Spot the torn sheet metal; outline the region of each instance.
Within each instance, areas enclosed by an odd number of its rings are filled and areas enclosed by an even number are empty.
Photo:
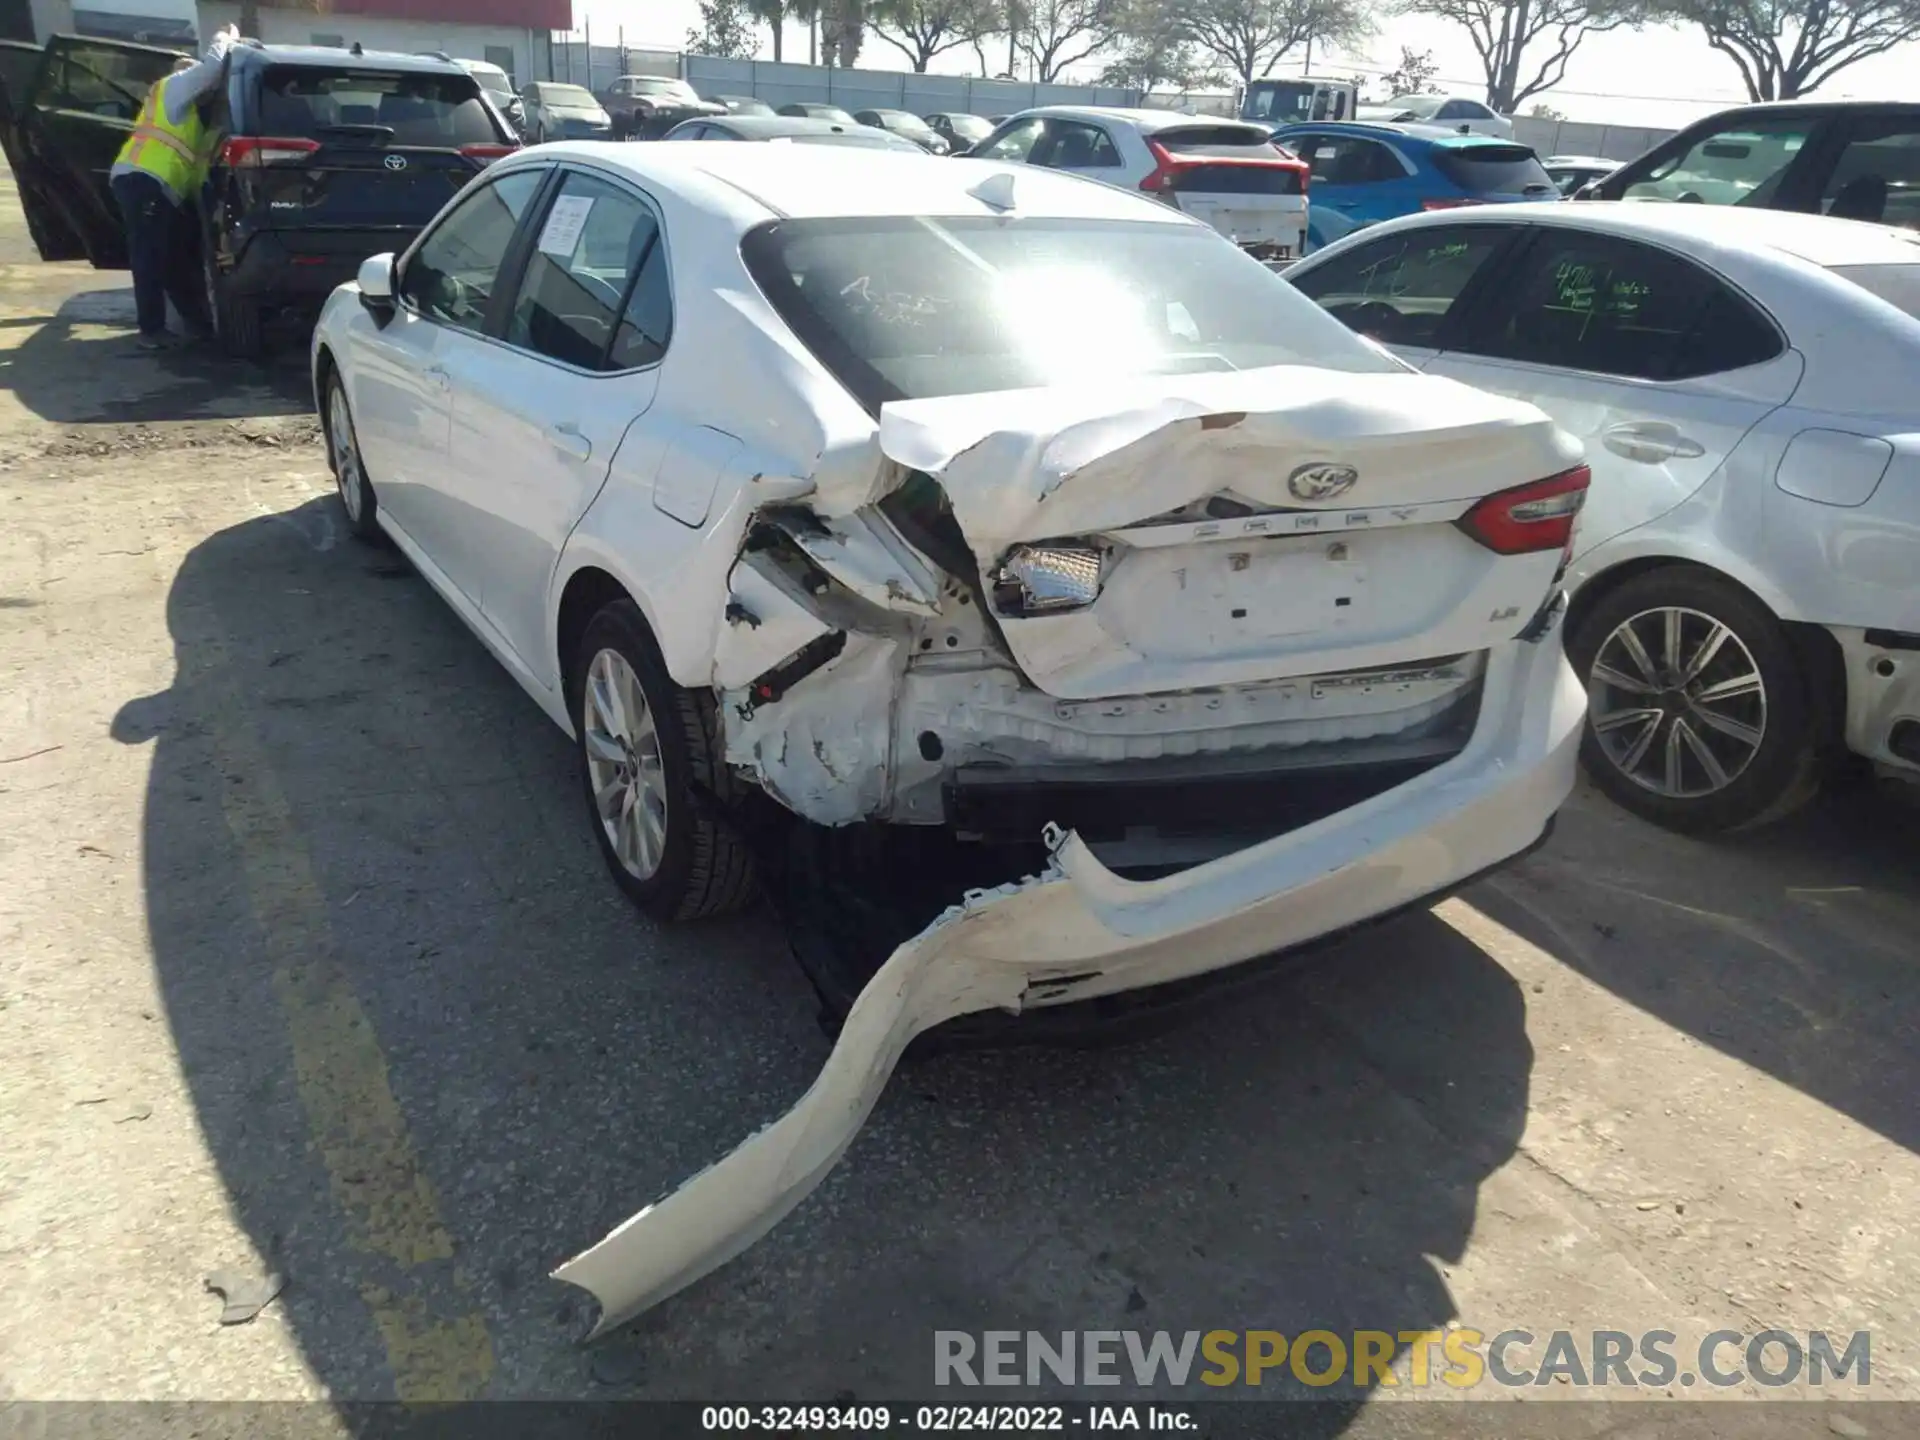
[[[938,572],[903,540],[884,517],[870,510],[825,520],[805,511],[786,510],[767,514],[765,520],[783,530],[822,571],[848,589],[880,608],[928,618],[937,613],[941,582]]]
[[[553,1273],[592,1292],[602,1309],[594,1334],[604,1333],[723,1265],[767,1233],[823,1179],[858,1134],[910,1039],[934,1025],[969,1013],[1091,998],[1207,972],[1317,938],[1440,890],[1515,854],[1537,838],[1570,791],[1586,703],[1579,682],[1555,645],[1510,645],[1490,661],[1488,689],[1500,702],[1483,709],[1473,740],[1454,761],[1325,821],[1161,879],[1133,882],[1110,871],[1077,836],[1053,836],[1053,861],[1040,877],[974,895],[896,950],[859,995],[821,1075],[789,1113]]]
[[[820,825],[848,824],[884,809],[892,774],[891,753],[892,715],[904,663],[898,643],[893,639],[850,633],[843,650],[828,663],[796,684],[774,703],[762,704],[745,688],[723,691],[721,698],[727,763],[747,769],[771,795],[795,813]]]
[[[748,554],[733,568],[724,622],[716,638],[713,678],[715,688],[722,691],[739,689],[832,628],[803,601],[790,578],[768,557]]]

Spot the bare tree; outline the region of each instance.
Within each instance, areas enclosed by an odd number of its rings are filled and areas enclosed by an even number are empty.
[[[1466,30],[1485,71],[1487,104],[1501,114],[1511,114],[1523,101],[1562,82],[1569,61],[1588,34],[1643,24],[1647,14],[1640,0],[1405,0],[1403,10],[1450,21]]]
[[[1438,74],[1438,65],[1433,61],[1431,50],[1417,51],[1403,45],[1400,49],[1399,65],[1381,76],[1380,82],[1390,97],[1424,93]]]
[[[876,0],[870,5],[869,22],[875,36],[903,54],[915,72],[924,73],[934,58],[992,32],[997,23],[997,8],[992,0]]]
[[[1023,0],[1023,25],[1014,31],[1015,45],[1031,64],[1038,82],[1054,82],[1064,70],[1089,58],[1109,43],[1118,0]]]
[[[718,58],[751,59],[759,48],[753,28],[754,17],[745,0],[699,0],[700,26],[688,31],[686,45],[689,51]]]
[[[1920,38],[1920,0],[1664,0],[1659,0],[1659,17],[1699,25],[1712,48],[1732,59],[1753,101],[1792,99],[1809,93],[1846,68]]]
[[[1102,70],[1099,83],[1150,93],[1163,85],[1188,90],[1211,83],[1216,78],[1209,63],[1202,59],[1186,31],[1179,7],[1183,0],[1120,0],[1112,17],[1112,28],[1118,51]]]
[[[1372,22],[1364,0],[1188,0],[1179,11],[1179,23],[1188,41],[1244,84],[1271,74],[1279,61],[1296,48],[1317,40],[1338,47],[1352,44],[1371,31]]]

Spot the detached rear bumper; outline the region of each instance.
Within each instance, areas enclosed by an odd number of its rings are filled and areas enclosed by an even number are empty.
[[[1451,760],[1352,808],[1238,853],[1152,882],[1128,881],[1104,867],[1077,835],[1054,835],[1053,863],[1041,877],[977,893],[898,949],[862,991],[819,1078],[787,1114],[554,1273],[592,1292],[602,1307],[596,1335],[652,1306],[742,1252],[800,1202],[850,1146],[909,1041],[921,1031],[967,1013],[1068,1003],[1200,975],[1342,930],[1457,884],[1520,853],[1539,838],[1571,790],[1586,700],[1562,652],[1557,628],[1536,642],[1511,642],[1489,655],[1481,715],[1467,747]]]

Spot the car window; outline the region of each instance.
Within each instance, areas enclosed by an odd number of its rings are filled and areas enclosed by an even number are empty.
[[[1010,125],[1007,129],[976,152],[977,158],[1019,162],[1027,160],[1042,134],[1045,123],[1041,117],[1030,117]]]
[[[146,52],[120,50],[107,45],[91,45],[77,38],[62,37],[57,45],[49,46],[48,60],[30,97],[35,108],[72,111],[108,118],[131,120],[136,116],[153,82],[168,72],[170,61]]]
[[[1503,244],[1510,230],[1493,226],[1449,226],[1415,231],[1365,244],[1293,278],[1296,286],[1349,328],[1384,343],[1429,347],[1435,345],[1441,327],[1471,280]]]
[[[1785,175],[1809,137],[1815,121],[1802,115],[1741,122],[1705,135],[1626,184],[1618,196],[1627,200],[1770,206]]]
[[[630,280],[630,292],[608,356],[607,369],[618,371],[657,363],[664,354],[671,335],[673,311],[666,248],[657,229],[641,253],[638,271]]]
[[[1435,118],[1441,120],[1459,119],[1468,118],[1470,112],[1462,102],[1449,100],[1435,112]]]
[[[519,221],[546,176],[546,170],[528,168],[472,189],[449,214],[425,235],[403,268],[401,297],[422,316],[475,332],[483,330],[497,275]]]
[[[1464,351],[1560,368],[1648,380],[1674,380],[1732,370],[1773,358],[1783,348],[1777,333],[1753,305],[1704,268],[1682,257],[1634,242],[1583,234],[1557,236],[1548,232],[1530,249]]]
[[[1540,163],[1531,149],[1523,145],[1492,143],[1474,143],[1461,145],[1440,144],[1433,147],[1429,154],[1434,167],[1469,194],[1488,195],[1545,194],[1555,188],[1552,178]]]
[[[267,67],[259,81],[258,122],[262,134],[320,139],[341,127],[372,127],[386,143],[403,146],[454,148],[467,144],[494,143],[500,138],[471,76],[450,76],[304,65]]]
[[[1305,364],[1347,371],[1387,371],[1398,363],[1361,340],[1208,227],[1150,221],[1098,221],[1065,217],[883,217],[770,221],[747,234],[741,250],[758,284],[798,337],[870,411],[891,400],[989,392],[1057,383],[1064,374],[1084,381]]]
[[[1120,167],[1122,162],[1112,139],[1102,127],[1082,122],[1055,118],[1047,121],[1044,134],[1028,155],[1029,163],[1051,168],[1074,169]]]
[[[1312,181],[1321,184],[1355,184],[1374,183],[1403,178],[1406,171],[1388,148],[1371,140],[1350,136],[1319,135],[1288,144],[1309,166]]]
[[[1824,186],[1819,205],[1821,212],[1835,217],[1920,228],[1920,117],[1894,120],[1863,120],[1857,123]]]
[[[609,366],[607,357],[628,296],[629,282],[638,272],[659,235],[654,213],[637,195],[595,175],[568,172],[540,223],[509,313],[505,337],[508,343],[583,369],[626,368]]]
[[[1456,112],[1461,118],[1474,119],[1484,119],[1495,118],[1495,113],[1486,106],[1477,102],[1463,100],[1454,102],[1457,108]]]

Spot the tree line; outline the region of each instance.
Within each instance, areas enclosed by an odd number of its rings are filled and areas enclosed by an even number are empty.
[[[1352,53],[1377,37],[1394,17],[1416,15],[1440,19],[1465,32],[1480,65],[1487,104],[1507,114],[1562,82],[1574,53],[1595,32],[1674,25],[1693,28],[1735,66],[1752,100],[1789,99],[1808,94],[1850,66],[1920,38],[1920,0],[700,0],[700,24],[686,37],[689,50],[733,59],[757,54],[762,26],[771,30],[773,59],[784,59],[787,22],[807,26],[809,62],[852,67],[864,54],[872,65],[926,72],[939,57],[963,51],[981,76],[1057,81],[1069,72],[1133,90],[1194,89],[1241,85],[1310,63],[1314,51]],[[1400,65],[1375,80],[1387,95],[1417,91],[1435,81],[1431,54],[1402,48]]]

